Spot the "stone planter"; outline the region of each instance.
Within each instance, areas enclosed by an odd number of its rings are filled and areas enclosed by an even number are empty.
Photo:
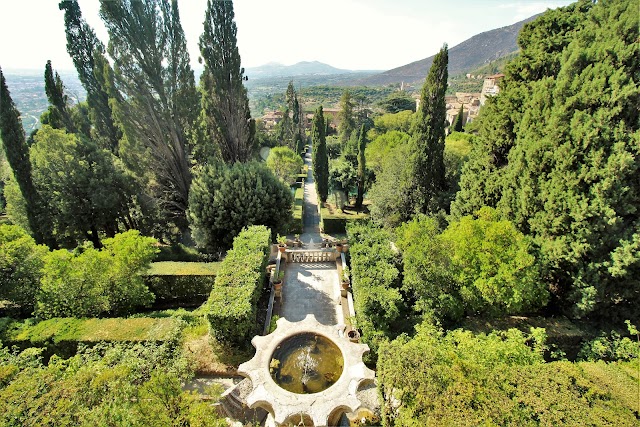
[[[350,284],[348,281],[343,281],[341,284],[341,296],[343,297],[347,297],[347,294]]]
[[[278,245],[278,249],[280,253],[285,253],[286,249],[286,245]]]
[[[348,331],[347,335],[350,341],[355,343],[359,342],[360,338],[360,334],[357,330],[353,329],[352,329]]]

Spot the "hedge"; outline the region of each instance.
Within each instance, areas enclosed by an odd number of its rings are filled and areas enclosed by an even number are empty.
[[[304,226],[303,222],[304,212],[304,186],[300,185],[295,191],[293,209],[293,221],[290,230],[290,234],[302,234]]]
[[[233,246],[221,263],[215,280],[214,287],[207,303],[207,316],[210,326],[210,331],[218,340],[239,344],[248,343],[257,330],[256,320],[257,304],[265,277],[265,270],[270,250],[270,230],[264,226],[252,226],[245,229],[234,239]]]
[[[177,305],[190,304],[200,304],[206,301],[208,296],[211,292],[220,263],[173,262],[157,262],[152,264],[144,277],[145,283],[156,298],[155,303],[165,304],[170,303]]]
[[[90,345],[100,342],[177,342],[184,323],[181,319],[171,318],[110,318],[100,319],[54,318],[35,323],[31,320],[21,321],[5,318],[0,320],[0,339],[5,347],[16,346],[21,349],[25,349],[29,347],[43,347],[47,349],[46,356],[56,354],[62,357],[72,357],[76,352],[79,344]]]
[[[353,211],[349,211],[343,212],[339,210],[333,205],[328,203],[324,203],[320,210],[321,220],[320,227],[323,233],[330,234],[344,234],[346,231],[347,223],[356,220],[369,218],[369,215],[365,213]]]
[[[390,237],[388,232],[369,223],[350,223],[347,229],[350,251],[353,295],[357,326],[362,330],[363,341],[370,345],[371,351],[370,358],[375,359],[379,343],[387,338],[392,338],[411,326],[407,319],[407,308],[400,290],[402,282],[401,265],[400,256],[393,251],[390,245]]]

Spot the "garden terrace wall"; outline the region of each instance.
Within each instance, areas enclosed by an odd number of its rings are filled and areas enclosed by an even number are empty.
[[[207,316],[210,326],[210,331],[217,339],[236,344],[248,343],[257,330],[256,318],[257,304],[266,276],[265,271],[270,249],[270,230],[264,226],[251,226],[244,230],[234,239],[233,248],[229,251],[219,267],[212,292],[207,303]]]
[[[99,319],[55,318],[35,323],[30,320],[24,321],[18,321],[6,318],[0,319],[0,339],[5,347],[15,346],[22,350],[31,347],[46,348],[44,355],[46,359],[54,354],[63,357],[70,357],[75,354],[80,344],[87,345],[93,345],[100,342],[115,342],[126,343],[149,342],[153,343],[170,342],[177,343],[185,321],[175,318],[142,318],[117,318]]]
[[[199,305],[205,302],[210,294],[214,284],[217,271],[220,263],[176,262],[157,262],[151,264],[150,268],[143,277],[145,283],[156,298],[155,305],[172,306]]]

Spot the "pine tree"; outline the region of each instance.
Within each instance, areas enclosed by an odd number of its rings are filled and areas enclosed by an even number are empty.
[[[94,31],[83,18],[77,0],[61,0],[58,8],[65,11],[65,29],[67,41],[67,50],[74,63],[79,79],[87,93],[87,102],[89,107],[91,120],[94,126],[92,136],[104,148],[109,149],[112,153],[117,154],[119,142],[122,136],[122,132],[114,122],[113,112],[109,102],[110,96],[105,80],[100,78],[105,76],[104,67],[110,67],[104,55],[105,51],[104,45],[97,37]]]
[[[37,243],[46,244],[51,248],[55,248],[56,244],[52,231],[49,219],[46,214],[45,203],[39,196],[33,183],[29,151],[19,113],[11,97],[2,69],[0,67],[0,137],[9,164],[26,204],[26,212],[29,226]]]
[[[246,89],[243,84],[244,74],[237,45],[237,29],[234,19],[233,1],[208,0],[203,33],[200,37],[199,45],[205,68],[201,78],[203,93],[203,106],[208,136],[219,145],[221,157],[226,163],[245,162],[253,157],[255,150],[254,138]]]
[[[366,164],[365,151],[367,143],[366,130],[366,126],[363,124],[361,128],[360,133],[358,148],[358,168],[357,175],[358,181],[356,202],[355,209],[361,209],[363,203],[365,187],[366,171]]]
[[[464,108],[462,104],[452,126],[452,130],[456,132],[463,132],[463,124]]]
[[[313,164],[313,174],[317,192],[322,202],[326,202],[328,195],[328,186],[329,170],[327,153],[326,148],[326,138],[325,134],[326,122],[324,118],[322,105],[315,112],[312,124],[312,130],[313,156],[312,160]]]
[[[50,104],[53,110],[60,119],[67,132],[72,133],[76,133],[76,128],[74,124],[69,110],[68,99],[67,95],[64,92],[64,85],[58,73],[53,71],[50,59],[46,64],[44,77],[45,81],[45,91]]]
[[[413,142],[416,154],[413,166],[414,168],[415,188],[413,198],[416,205],[416,211],[423,213],[437,212],[441,207],[436,199],[446,188],[446,184],[444,160],[444,149],[446,118],[446,110],[445,95],[447,87],[448,71],[448,49],[446,43],[435,57],[421,92],[421,102],[413,129]]]

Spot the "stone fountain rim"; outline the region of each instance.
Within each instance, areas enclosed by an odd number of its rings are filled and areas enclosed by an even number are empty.
[[[350,341],[344,333],[344,325],[329,326],[319,323],[313,315],[309,314],[305,319],[299,322],[290,322],[284,318],[277,319],[277,329],[271,334],[264,336],[255,336],[252,340],[252,344],[256,349],[256,353],[252,359],[240,365],[237,372],[251,380],[253,388],[246,401],[251,409],[257,406],[271,407],[276,423],[284,423],[288,417],[302,413],[306,414],[313,419],[316,426],[326,425],[329,416],[338,408],[347,408],[351,411],[355,411],[362,405],[356,395],[357,389],[363,381],[374,381],[375,373],[365,366],[361,357],[369,351],[367,344],[357,344]],[[310,333],[324,336],[338,347],[342,354],[344,365],[339,379],[327,389],[317,393],[299,394],[285,390],[275,383],[269,371],[269,364],[276,347],[286,339],[302,333]]]

